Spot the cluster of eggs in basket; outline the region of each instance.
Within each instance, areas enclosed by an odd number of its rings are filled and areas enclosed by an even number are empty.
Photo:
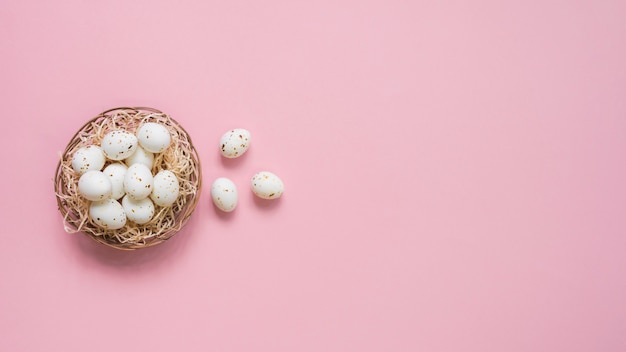
[[[179,182],[175,174],[168,170],[160,170],[153,176],[152,171],[155,154],[164,152],[171,143],[170,133],[163,125],[149,122],[141,125],[135,134],[122,130],[115,130],[107,133],[102,140],[101,145],[92,145],[80,148],[73,154],[72,167],[80,176],[78,183],[78,193],[90,202],[89,215],[95,224],[103,228],[114,230],[122,228],[128,220],[138,224],[148,223],[155,215],[155,205],[162,207],[171,206],[179,196]],[[221,176],[213,182],[211,189],[211,198],[216,207],[225,212],[232,212],[237,205],[238,199],[237,188],[233,181]],[[253,176],[251,182],[252,191],[257,196],[264,199],[276,199],[281,197],[285,186],[278,176],[268,171],[261,171]],[[227,132],[220,138],[220,153],[227,158],[236,158],[244,154],[248,149],[250,141],[250,131],[238,128]]]
[[[135,134],[122,130],[109,131],[103,138],[100,145],[92,145],[80,148],[73,154],[72,167],[80,176],[78,183],[78,193],[90,202],[89,214],[94,223],[103,228],[115,230],[123,227],[127,223],[127,219],[137,224],[144,224],[150,221],[155,213],[155,204],[162,207],[171,206],[179,196],[179,183],[175,174],[168,170],[161,170],[155,175],[151,174],[155,153],[161,153],[169,147],[171,140],[170,132],[161,124],[150,122],[142,124]],[[110,161],[105,168],[106,160]]]

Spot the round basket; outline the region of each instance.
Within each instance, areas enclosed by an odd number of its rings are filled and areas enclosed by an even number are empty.
[[[55,191],[59,210],[63,216],[65,230],[70,233],[81,232],[98,242],[117,249],[130,250],[144,248],[159,244],[175,235],[188,221],[197,204],[201,189],[201,168],[199,158],[189,135],[180,124],[166,114],[155,109],[143,107],[130,108],[122,107],[105,111],[89,121],[78,130],[66,147],[57,166],[55,178]],[[91,145],[99,145],[106,133],[113,130],[125,130],[133,134],[143,122],[154,122],[165,126],[170,132],[172,139],[171,145],[163,152],[155,155],[152,173],[155,174],[161,170],[169,170],[177,176],[180,187],[179,195],[173,206],[161,207],[155,204],[155,214],[148,223],[139,225],[128,220],[125,226],[117,230],[104,229],[96,225],[88,216],[90,201],[86,200],[78,194],[78,182],[80,175],[72,169],[72,156],[78,149]],[[105,167],[112,161],[107,160]]]

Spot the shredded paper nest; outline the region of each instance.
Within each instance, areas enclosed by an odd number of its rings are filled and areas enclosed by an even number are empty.
[[[59,208],[64,218],[65,230],[70,233],[82,232],[99,242],[120,249],[136,249],[152,246],[170,238],[184,226],[196,206],[201,185],[201,170],[198,156],[187,132],[174,120],[162,112],[149,108],[117,108],[102,113],[85,124],[71,140],[62,155],[56,171],[55,188]],[[72,157],[78,149],[91,145],[100,145],[105,134],[113,130],[123,130],[133,133],[145,122],[154,122],[165,126],[170,132],[172,138],[170,146],[161,153],[156,153],[152,170],[153,175],[162,170],[169,170],[177,176],[180,186],[180,193],[175,203],[168,207],[161,207],[155,204],[155,213],[150,222],[138,225],[129,220],[123,228],[116,230],[106,230],[96,225],[89,217],[89,207],[91,202],[83,198],[78,192],[78,182],[80,175],[72,169]],[[107,160],[105,167],[112,162]]]

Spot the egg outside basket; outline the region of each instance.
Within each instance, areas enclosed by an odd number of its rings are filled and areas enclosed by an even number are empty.
[[[143,107],[130,108],[122,107],[104,111],[81,127],[68,144],[61,156],[55,175],[55,191],[59,210],[63,216],[65,230],[70,233],[82,232],[97,242],[117,249],[130,250],[144,248],[159,244],[175,235],[186,224],[193,212],[199,199],[201,188],[201,168],[199,158],[189,135],[180,124],[166,114],[155,109]],[[99,145],[107,132],[121,129],[135,134],[138,127],[144,122],[154,122],[165,126],[170,133],[172,142],[168,149],[155,155],[152,173],[155,174],[161,170],[168,170],[176,174],[180,187],[180,193],[175,203],[168,207],[160,207],[155,204],[155,214],[148,223],[141,225],[128,221],[125,226],[117,230],[104,229],[96,225],[89,217],[89,206],[91,202],[84,199],[78,192],[78,182],[80,175],[72,169],[72,157],[76,150],[91,145]],[[107,160],[105,167],[112,162]]]

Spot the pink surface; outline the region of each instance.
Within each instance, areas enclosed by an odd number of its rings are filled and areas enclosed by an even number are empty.
[[[0,264],[0,351],[453,351],[626,351],[626,2],[620,1],[173,1],[3,1],[0,5],[0,91],[2,99],[2,181]],[[170,114],[190,131],[202,159],[205,185],[200,203],[190,223],[174,240],[155,248],[132,253],[110,250],[80,235],[65,234],[56,206],[52,180],[58,156],[78,127],[104,109],[127,105],[156,107]],[[263,168],[275,172],[286,182],[285,196],[274,204],[255,201],[247,184],[252,175]],[[219,176],[230,177],[240,188],[240,205],[233,215],[220,215],[210,203],[209,184]],[[222,133],[233,127],[247,127],[254,136],[249,153],[235,162],[221,159],[216,145]]]

